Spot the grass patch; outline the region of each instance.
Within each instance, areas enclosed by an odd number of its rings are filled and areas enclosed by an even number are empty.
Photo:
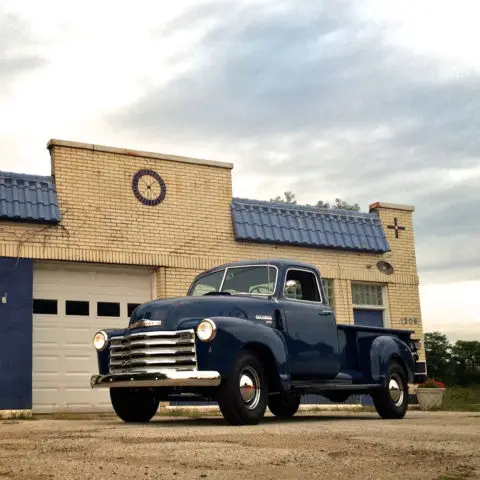
[[[12,410],[10,411],[0,412],[0,420],[4,421],[4,422],[8,421],[23,420],[31,420],[32,418],[32,414],[31,410]]]
[[[480,386],[476,386],[474,387],[447,387],[444,394],[442,407],[439,409],[446,411],[471,411],[480,412]]]
[[[220,412],[217,410],[194,409],[182,408],[170,408],[160,408],[157,412],[156,416],[169,417],[185,417],[192,418],[211,417],[220,416]]]
[[[109,420],[116,417],[114,413],[94,413],[96,412],[89,413],[61,412],[56,413],[44,414],[35,414],[33,418],[37,420],[41,419],[50,420]]]

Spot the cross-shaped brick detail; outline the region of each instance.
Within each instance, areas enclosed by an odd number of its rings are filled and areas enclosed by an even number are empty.
[[[395,238],[399,239],[399,233],[400,229],[402,231],[406,230],[406,228],[407,227],[398,225],[398,220],[396,216],[394,219],[394,225],[388,225],[387,228],[395,230]]]

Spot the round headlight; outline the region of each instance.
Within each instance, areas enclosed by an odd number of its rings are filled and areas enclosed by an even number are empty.
[[[95,334],[93,341],[94,347],[99,351],[101,351],[105,349],[108,343],[108,338],[107,334],[103,331],[100,331]]]
[[[209,319],[205,319],[198,325],[197,330],[197,335],[200,340],[206,342],[211,341],[215,338],[216,332],[216,326],[213,321]]]

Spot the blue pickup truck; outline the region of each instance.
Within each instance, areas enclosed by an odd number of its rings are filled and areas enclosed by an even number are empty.
[[[91,388],[109,388],[112,405],[117,415],[126,422],[147,422],[155,415],[160,401],[176,400],[217,401],[226,422],[236,425],[256,424],[262,420],[267,407],[277,417],[292,417],[298,409],[302,394],[320,394],[335,402],[344,402],[351,394],[370,394],[381,418],[402,418],[408,409],[408,384],[424,381],[424,377],[415,374],[420,342],[411,338],[412,331],[405,330],[338,324],[325,296],[319,271],[311,265],[295,261],[271,260],[265,261],[244,261],[219,266],[196,276],[185,297],[155,300],[138,306],[133,312],[126,328],[100,331],[94,336],[93,342],[98,354],[99,373],[91,377]]]

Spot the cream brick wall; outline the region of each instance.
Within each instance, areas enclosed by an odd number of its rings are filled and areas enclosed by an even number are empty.
[[[384,225],[392,225],[395,217],[406,230],[400,232],[397,240],[393,230],[385,229],[392,251],[384,255],[299,247],[235,242],[230,211],[232,194],[231,165],[172,156],[53,140],[50,145],[52,166],[62,217],[61,225],[50,226],[5,222],[0,223],[0,256],[155,266],[158,298],[184,295],[193,277],[201,271],[221,263],[243,259],[283,257],[312,263],[320,269],[323,276],[334,279],[335,308],[338,322],[353,323],[351,281],[368,281],[388,285],[389,316],[391,327],[405,327],[399,320],[404,317],[416,317],[419,322],[415,333],[422,335],[420,307],[411,210],[380,204],[376,210]],[[150,168],[162,175],[167,187],[166,199],[157,206],[143,206],[132,193],[132,177],[139,169]],[[380,258],[388,259],[395,266],[395,273],[389,276],[379,273],[375,265]]]
[[[166,297],[184,296],[187,292],[190,285],[195,276],[199,274],[202,270],[187,269],[181,268],[166,268]]]

